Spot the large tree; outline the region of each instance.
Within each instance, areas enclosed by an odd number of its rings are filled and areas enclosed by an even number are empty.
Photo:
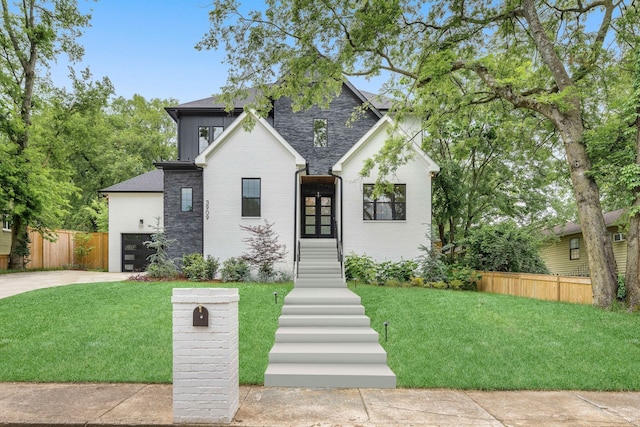
[[[0,193],[0,209],[2,214],[9,214],[12,225],[12,241],[9,268],[23,268],[28,250],[28,226],[44,232],[58,224],[64,212],[66,196],[72,188],[56,177],[57,172],[47,168],[46,160],[38,150],[33,150],[30,146],[33,109],[38,105],[38,90],[42,69],[62,54],[66,54],[72,62],[81,58],[83,52],[81,47],[75,42],[82,28],[88,26],[89,16],[79,12],[76,0],[24,0],[10,5],[7,0],[1,0],[0,53],[0,145],[2,189]]]
[[[178,103],[174,100],[146,99],[138,94],[128,100],[121,97],[113,98],[114,89],[107,78],[94,82],[86,70],[79,77],[72,73],[73,90],[55,89],[47,99],[40,112],[34,116],[33,144],[46,155],[52,167],[67,171],[70,180],[79,190],[70,196],[71,214],[66,216],[62,226],[71,229],[93,231],[97,229],[96,218],[91,207],[97,200],[99,190],[156,168],[153,162],[169,160],[175,157],[175,124],[162,107]]]
[[[248,106],[263,112],[268,108],[268,97],[291,96],[296,107],[303,108],[330,99],[339,89],[344,76],[375,76],[384,71],[392,77],[383,88],[387,96],[396,95],[396,115],[408,111],[428,117],[431,111],[454,110],[470,105],[495,101],[507,102],[515,108],[528,111],[551,124],[561,138],[586,245],[596,306],[607,306],[614,300],[617,284],[613,251],[602,213],[599,188],[591,172],[591,161],[585,144],[585,97],[597,93],[592,87],[602,85],[599,72],[607,62],[615,60],[617,47],[611,40],[615,21],[623,17],[632,0],[599,0],[580,2],[523,0],[492,2],[454,0],[431,3],[423,1],[391,0],[350,1],[268,0],[264,11],[241,12],[234,0],[216,0],[211,16],[211,30],[199,47],[216,48],[224,44],[231,71],[225,90],[229,98],[240,95],[251,85],[262,89],[262,96]]]

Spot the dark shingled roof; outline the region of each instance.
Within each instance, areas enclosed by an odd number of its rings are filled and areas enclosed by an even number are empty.
[[[174,120],[177,120],[177,110],[208,111],[216,111],[214,110],[224,111],[226,105],[220,101],[219,96],[210,97],[188,102],[174,106],[165,108]],[[387,98],[365,91],[361,91],[354,87],[348,80],[345,84],[364,101],[369,101],[374,108],[381,111],[387,111],[391,106],[391,101]],[[252,88],[248,90],[247,98],[234,100],[234,110],[243,110],[246,104],[254,101],[258,89]]]
[[[118,192],[123,193],[154,192],[163,192],[164,187],[163,170],[157,169],[122,182],[100,190],[101,193],[114,193]]]
[[[563,236],[581,233],[581,226],[577,223],[569,222],[566,224],[554,227],[553,233],[559,236]],[[614,225],[619,219],[624,211],[624,209],[619,209],[619,210],[608,212],[604,214],[605,223],[607,227]]]

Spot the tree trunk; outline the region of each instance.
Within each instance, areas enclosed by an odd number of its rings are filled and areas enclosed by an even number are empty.
[[[629,229],[627,235],[627,261],[625,278],[626,298],[630,310],[634,311],[640,309],[640,270],[639,253],[640,249],[639,245],[640,239],[640,214],[634,214],[629,221]],[[634,206],[640,206],[640,198],[636,197]]]
[[[22,218],[17,215],[13,215],[12,219],[11,240],[11,246],[8,267],[11,270],[21,270],[25,269],[26,263],[26,256],[28,253],[28,247],[29,239],[27,227],[23,224]]]
[[[640,214],[640,187],[635,187],[633,191],[634,200],[632,205],[627,236],[627,262],[625,275],[626,299],[630,310],[636,310],[640,309]],[[636,153],[636,165],[640,166],[640,105],[636,110],[636,118],[635,122],[636,132],[636,139],[635,143]]]
[[[581,227],[587,254],[593,292],[593,304],[599,307],[609,307],[614,301],[616,297],[617,282],[616,265],[612,243],[604,219],[600,202],[599,189],[594,179],[590,177],[591,164],[583,141],[584,131],[580,114],[574,111],[573,113],[557,113],[555,124],[562,135],[571,177]]]

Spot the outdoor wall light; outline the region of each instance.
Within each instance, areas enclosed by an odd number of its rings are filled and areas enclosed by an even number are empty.
[[[143,226],[144,222],[144,219],[139,219],[139,225],[142,226]]]

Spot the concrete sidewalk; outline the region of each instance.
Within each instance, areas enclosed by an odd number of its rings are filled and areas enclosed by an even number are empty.
[[[29,271],[0,275],[0,299],[26,292],[39,289],[73,284],[103,282],[123,281],[128,279],[133,273],[114,273],[76,270],[56,270],[54,271]]]
[[[230,426],[275,426],[461,426],[640,426],[640,392],[627,393],[571,392],[498,392],[398,389],[319,389],[267,388],[259,386],[240,387],[241,406]],[[172,385],[120,384],[56,384],[0,383],[0,425],[24,426],[28,425],[149,426],[172,425]]]

